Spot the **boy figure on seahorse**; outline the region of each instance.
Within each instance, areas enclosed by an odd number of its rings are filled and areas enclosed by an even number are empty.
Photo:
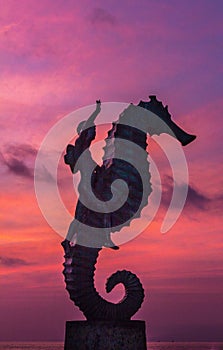
[[[72,173],[81,172],[81,180],[78,187],[79,196],[74,219],[70,225],[66,239],[72,242],[76,234],[76,244],[92,247],[109,247],[113,249],[119,249],[113,242],[111,238],[111,232],[120,231],[122,227],[129,225],[133,219],[139,217],[142,210],[148,203],[148,198],[152,190],[150,180],[149,164],[147,158],[147,132],[151,136],[155,134],[167,133],[178,139],[182,145],[186,145],[194,140],[195,136],[186,133],[172,121],[167,106],[165,107],[154,96],[150,96],[150,102],[141,101],[137,106],[130,104],[121,114],[118,121],[113,123],[112,129],[108,132],[102,166],[98,165],[92,158],[89,148],[96,135],[96,127],[94,122],[101,110],[101,100],[96,101],[96,109],[87,121],[82,121],[77,128],[78,136],[74,146],[69,144],[64,159],[66,164],[70,165]],[[122,180],[127,184],[128,190],[127,200],[123,201],[125,191],[117,180]],[[89,234],[89,228],[95,228],[94,235]],[[140,169],[135,168],[134,163],[140,164]]]

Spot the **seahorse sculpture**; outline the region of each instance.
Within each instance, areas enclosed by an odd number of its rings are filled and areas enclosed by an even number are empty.
[[[120,115],[118,121],[113,123],[112,128],[108,133],[104,150],[103,163],[101,167],[95,163],[91,178],[91,188],[96,198],[105,203],[111,199],[114,193],[111,189],[111,185],[118,179],[124,180],[128,187],[129,192],[126,201],[117,209],[111,212],[102,212],[86,207],[81,198],[83,187],[79,187],[80,196],[76,209],[75,218],[76,226],[71,229],[71,233],[77,233],[76,245],[69,244],[73,235],[68,232],[67,238],[62,243],[65,253],[64,272],[66,287],[71,298],[84,314],[88,320],[130,320],[140,307],[144,298],[144,291],[141,283],[137,276],[128,271],[118,271],[108,278],[105,291],[110,292],[117,284],[122,283],[125,288],[125,296],[117,305],[105,300],[99,295],[94,286],[94,277],[95,267],[99,253],[103,246],[118,249],[113,243],[110,237],[110,232],[120,231],[123,226],[130,225],[132,220],[140,216],[142,209],[147,205],[149,196],[152,190],[150,181],[149,164],[147,160],[147,133],[152,135],[166,132],[177,138],[185,146],[197,137],[186,133],[172,121],[167,106],[165,107],[154,96],[150,96],[150,102],[141,101],[137,106],[130,104]],[[78,171],[78,166],[75,170],[78,159],[89,147],[95,136],[95,127],[93,122],[100,110],[100,101],[98,101],[96,110],[86,123],[79,126],[79,137],[76,141],[75,146],[68,145],[65,157],[65,163],[70,165],[72,172]],[[98,229],[99,233],[93,236],[86,230],[81,230],[78,222],[84,225]],[[133,165],[136,157],[135,151],[142,150],[139,161],[142,166],[140,173]],[[125,147],[125,140],[131,141],[132,147]],[[142,182],[142,173],[144,177]]]

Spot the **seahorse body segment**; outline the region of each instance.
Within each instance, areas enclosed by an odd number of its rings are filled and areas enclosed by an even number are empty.
[[[109,292],[119,283],[123,284],[125,288],[125,296],[118,304],[114,304],[105,300],[99,295],[94,286],[94,277],[95,267],[100,249],[98,248],[91,248],[78,245],[70,246],[69,241],[65,240],[62,244],[65,251],[64,276],[65,276],[66,288],[68,291],[71,299],[80,309],[88,320],[105,320],[109,321],[122,320],[129,320],[136,312],[140,307],[144,298],[144,292],[141,284],[137,276],[126,270],[118,271],[108,278],[106,285],[106,291]]]

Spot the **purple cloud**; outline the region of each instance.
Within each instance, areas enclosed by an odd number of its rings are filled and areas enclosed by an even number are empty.
[[[20,176],[22,176],[28,178],[33,178],[33,171],[32,167],[28,164],[31,158],[33,160],[37,152],[35,148],[30,145],[24,144],[9,144],[6,146],[4,146],[3,150],[0,155],[0,158],[3,164],[5,164],[9,171],[14,174]]]
[[[189,210],[191,209],[191,205],[194,209],[201,210],[205,210],[209,209],[209,205],[211,201],[211,199],[205,195],[199,190],[195,188],[191,185],[188,186],[188,191],[186,203],[186,208],[190,208]],[[164,189],[162,197],[162,204],[167,208],[169,204],[172,196],[173,185],[173,181],[171,177],[169,176],[165,176],[164,183]],[[179,186],[179,192],[182,188],[183,191],[183,184],[181,185],[177,185],[175,186]]]
[[[24,259],[8,257],[9,256],[0,256],[0,266],[9,267],[7,268],[13,267],[17,267],[30,265],[30,263],[24,260]]]
[[[103,8],[99,7],[92,9],[91,16],[90,14],[89,18],[93,24],[104,24],[115,25],[117,22],[116,17],[109,12]]]

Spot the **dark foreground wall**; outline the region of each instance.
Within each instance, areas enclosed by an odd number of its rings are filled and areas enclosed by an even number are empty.
[[[123,349],[128,350],[146,350],[145,321],[124,321],[120,322],[92,321],[67,321],[66,323],[65,350],[119,350]]]

